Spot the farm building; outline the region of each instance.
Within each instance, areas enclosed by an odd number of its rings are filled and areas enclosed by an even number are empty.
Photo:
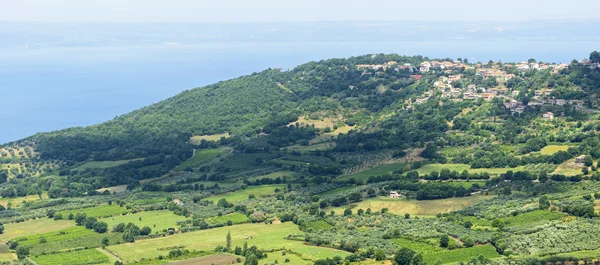
[[[395,191],[391,191],[390,194],[390,198],[394,199],[396,198],[400,198],[400,197],[399,193]]]
[[[543,114],[543,119],[552,120],[554,118],[554,114],[551,112],[547,112]]]
[[[581,155],[581,156],[576,157],[576,161],[574,162],[582,164],[586,161],[585,160],[586,156],[585,155]]]

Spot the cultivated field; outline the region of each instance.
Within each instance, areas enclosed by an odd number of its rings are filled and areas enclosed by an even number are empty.
[[[70,265],[77,264],[81,265],[90,264],[106,264],[109,262],[109,258],[101,252],[96,249],[90,249],[84,250],[70,252],[66,252],[46,255],[37,256],[32,258],[37,264],[42,265]]]
[[[365,200],[354,205],[353,211],[360,209],[366,210],[368,207],[373,211],[379,211],[384,208],[388,208],[389,213],[398,214],[403,214],[408,213],[417,216],[434,216],[440,213],[445,213],[458,210],[485,200],[493,198],[493,196],[479,195],[474,195],[474,196],[454,198],[435,200],[425,200],[421,201],[401,199],[393,199],[386,197],[378,197]],[[343,206],[332,209],[338,214],[342,214],[348,206]]]
[[[124,214],[128,211],[127,209],[116,205],[104,205],[95,207],[87,208],[72,210],[63,211],[56,213],[66,217],[70,214],[76,215],[78,213],[83,213],[90,217],[94,217],[98,218],[107,217]]]
[[[556,174],[562,174],[568,176],[573,176],[582,174],[582,170],[583,166],[584,165],[575,163],[575,159],[571,159],[559,165],[558,166],[554,172],[551,173]]]
[[[5,242],[11,239],[19,237],[24,237],[37,234],[41,234],[64,229],[75,226],[75,222],[70,220],[55,220],[44,218],[33,220],[19,223],[10,223],[4,224],[5,229],[3,234],[0,234],[0,241]]]
[[[40,196],[36,195],[28,195],[28,196],[12,198],[0,198],[0,205],[7,207],[9,203],[10,203],[12,207],[16,207],[20,206],[23,202],[31,202],[40,200]],[[42,199],[48,199],[48,195],[45,191],[42,195]]]
[[[435,264],[438,260],[442,262],[442,264],[448,264],[457,263],[463,261],[469,261],[473,258],[478,258],[479,254],[488,259],[493,259],[501,256],[496,252],[496,249],[490,245],[483,245],[481,246],[476,246],[469,248],[463,248],[433,253],[423,254],[423,260],[428,264]]]
[[[365,170],[361,172],[349,175],[343,176],[339,179],[346,180],[352,178],[359,180],[366,181],[369,177],[374,176],[379,176],[393,173],[394,171],[405,168],[407,164],[401,163],[394,164],[381,164],[372,168]]]
[[[73,169],[76,170],[83,170],[93,168],[108,168],[115,167],[120,165],[127,164],[128,162],[137,160],[139,159],[131,159],[133,160],[129,160],[109,161],[87,161]]]
[[[195,155],[184,162],[175,168],[175,170],[184,170],[189,167],[194,168],[199,166],[205,163],[209,162],[213,160],[219,156],[225,153],[225,151],[224,150],[216,149],[206,149],[202,150],[198,150]]]
[[[513,168],[481,168],[471,169],[470,165],[464,164],[429,164],[421,167],[416,170],[421,175],[428,174],[434,171],[440,171],[444,169],[448,169],[451,171],[463,172],[462,171],[466,170],[470,173],[482,173],[486,172],[491,175],[496,175],[503,174],[510,170],[514,172],[518,171],[523,170],[523,167],[521,166]]]
[[[169,263],[171,265],[224,265],[237,263],[236,261],[237,257],[233,255],[225,254],[219,254],[217,255],[213,255],[197,258]]]
[[[245,224],[179,234],[162,238],[151,239],[145,240],[130,244],[124,244],[107,247],[125,261],[130,261],[139,260],[143,258],[153,258],[159,255],[167,255],[169,251],[168,247],[182,246],[189,250],[212,250],[218,245],[224,246],[227,233],[231,230],[232,242],[232,247],[241,246],[246,242],[250,246],[255,245],[262,249],[286,248],[302,254],[307,258],[313,259],[317,259],[336,256],[347,256],[347,252],[326,248],[305,245],[304,242],[288,240],[283,238],[290,234],[300,234],[302,233],[294,223],[272,224],[271,225],[259,224]],[[249,236],[253,237],[250,240],[245,238]]]
[[[182,216],[176,215],[169,211],[165,210],[155,211],[141,212],[134,214],[121,215],[105,218],[99,220],[107,223],[109,228],[110,229],[120,223],[132,223],[136,224],[140,228],[147,226],[151,228],[153,233],[162,231],[167,229],[176,227],[176,223],[180,221],[186,220],[186,218]]]
[[[570,146],[566,145],[549,145],[544,147],[540,150],[540,154],[545,155],[550,155],[555,153],[559,151],[567,151]]]
[[[207,200],[210,200],[216,203],[218,201],[221,199],[225,199],[230,202],[235,202],[245,200],[249,198],[247,197],[251,194],[255,195],[257,198],[263,196],[270,195],[275,193],[275,189],[282,189],[286,188],[286,185],[264,185],[262,186],[251,186],[246,189],[224,194],[211,197],[207,198]]]
[[[193,136],[190,138],[190,142],[195,145],[199,145],[202,140],[211,141],[215,141],[219,140],[223,137],[227,138],[230,137],[229,133],[224,133],[220,134],[207,135],[197,136]]]

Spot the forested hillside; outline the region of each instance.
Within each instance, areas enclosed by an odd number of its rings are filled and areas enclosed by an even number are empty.
[[[466,59],[414,57],[379,54],[306,63],[290,70],[272,69],[195,89],[97,125],[38,134],[0,147],[0,222],[6,224],[7,236],[0,224],[0,237],[11,243],[0,255],[16,253],[20,259],[27,257],[41,264],[52,264],[53,259],[74,264],[137,263],[158,264],[213,256],[245,264],[275,264],[284,260],[293,264],[378,264],[387,260],[400,264],[543,264],[571,260],[599,261],[600,243],[594,231],[600,228],[600,174],[597,161],[600,157],[600,101],[600,56],[594,51],[588,59],[559,65],[530,59],[526,62],[470,62]],[[53,222],[29,234],[22,232],[40,222]],[[212,239],[210,245],[197,245],[197,237]],[[72,261],[66,262],[66,251],[76,251]],[[274,254],[286,258],[272,259]],[[86,256],[94,261],[82,262]]]

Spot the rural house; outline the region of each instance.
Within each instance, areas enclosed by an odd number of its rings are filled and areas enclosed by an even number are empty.
[[[395,191],[391,191],[390,194],[390,198],[394,199],[396,198],[400,198],[400,197],[399,193]]]
[[[583,164],[585,161],[586,156],[585,155],[581,155],[581,156],[576,157],[576,161],[575,162],[579,164]]]
[[[543,119],[552,120],[554,118],[554,114],[551,112],[547,112],[543,114]]]

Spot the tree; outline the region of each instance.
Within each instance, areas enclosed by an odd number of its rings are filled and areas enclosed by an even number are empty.
[[[346,208],[348,209],[345,209],[343,214],[345,215],[343,216],[348,216],[352,215],[352,210],[350,208]]]
[[[150,227],[146,226],[144,226],[144,227],[140,229],[140,235],[145,235],[143,236],[150,235],[152,231]]]
[[[104,237],[101,242],[102,247],[103,246],[107,246],[109,245],[109,241],[108,237]]]
[[[246,260],[244,264],[245,265],[258,265],[258,261],[257,257],[253,254],[250,254],[246,259]]]
[[[464,246],[468,248],[471,247],[473,247],[475,243],[474,240],[467,236],[468,237],[464,237],[461,241],[462,241]]]
[[[104,233],[108,230],[108,226],[107,223],[103,222],[96,222],[93,226],[93,230],[99,233]]]
[[[417,253],[410,249],[405,247],[400,249],[396,252],[394,259],[396,265],[414,265],[413,260]]]
[[[386,255],[384,251],[381,249],[377,249],[376,251],[375,249],[374,257],[377,261],[381,261],[386,259]]]
[[[464,224],[465,229],[466,228],[470,228],[469,229],[473,226],[473,223],[470,221],[466,221]]]
[[[84,225],[84,223],[86,219],[86,217],[87,217],[85,213],[77,213],[75,217],[75,221],[78,226]]]
[[[2,223],[0,223],[0,234],[3,234],[4,229],[5,229]]]
[[[19,259],[23,259],[27,257],[29,254],[29,249],[28,247],[20,246],[18,248],[17,246],[16,252]]]
[[[94,225],[97,221],[97,219],[93,217],[87,217],[85,220],[84,224],[86,228],[91,229],[93,229]]]
[[[550,206],[550,202],[547,196],[543,196],[539,198],[539,204],[538,208],[541,210],[545,210],[549,208]]]
[[[226,237],[226,248],[228,252],[231,251],[231,234],[229,230]]]
[[[449,237],[446,235],[445,235],[440,238],[440,247],[447,248],[449,244]]]
[[[590,57],[589,58],[592,63],[600,63],[600,53],[597,51],[593,51],[590,55]]]

